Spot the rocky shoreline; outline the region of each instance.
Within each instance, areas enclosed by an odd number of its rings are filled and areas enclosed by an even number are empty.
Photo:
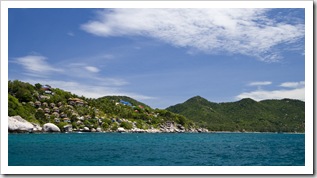
[[[29,122],[19,116],[13,116],[8,118],[8,132],[11,133],[68,133],[123,133],[279,133],[277,132],[259,132],[237,131],[210,131],[206,129],[202,128],[195,128],[185,129],[182,125],[169,122],[165,123],[164,125],[160,125],[160,128],[141,129],[139,128],[125,129],[120,127],[116,130],[103,130],[100,128],[96,128],[89,129],[87,126],[83,129],[72,129],[71,125],[66,125],[62,130],[53,123],[45,123],[42,128],[39,124]],[[306,134],[299,132],[282,132],[285,134],[289,133],[292,134]]]
[[[73,133],[80,132],[99,132],[108,133],[112,132],[123,133],[206,133],[211,132],[204,128],[195,128],[185,129],[185,127],[179,124],[176,124],[172,122],[166,122],[165,124],[161,124],[158,128],[141,129],[135,127],[131,129],[124,129],[123,127],[119,127],[119,128],[113,131],[114,130],[107,130],[105,131],[98,127],[99,128],[91,128],[85,127],[82,129],[72,129],[72,125],[68,125],[64,126],[61,130],[59,127],[52,123],[45,123],[42,128],[39,124],[31,123],[19,116],[14,116],[10,117],[9,115],[8,120],[8,129],[9,133],[30,133],[53,132],[61,132],[68,133],[75,132]]]

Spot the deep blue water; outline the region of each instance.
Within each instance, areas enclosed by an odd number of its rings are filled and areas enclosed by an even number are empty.
[[[264,133],[193,133],[175,134],[171,133],[145,134],[95,133],[61,133],[57,134],[9,134],[9,139],[8,150],[9,166],[117,166],[223,166],[305,166],[305,153],[304,134],[286,134]]]

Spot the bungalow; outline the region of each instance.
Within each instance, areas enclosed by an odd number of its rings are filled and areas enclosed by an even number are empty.
[[[40,107],[41,106],[41,102],[39,101],[37,101],[34,103],[36,107]]]
[[[63,121],[67,123],[70,123],[72,121],[68,118],[63,118]]]
[[[45,99],[50,99],[50,96],[40,95],[39,98],[40,100]]]
[[[52,86],[47,85],[43,85],[45,86],[42,86],[41,90],[45,91],[43,92],[47,94],[52,94],[51,87]]]
[[[45,108],[44,111],[46,113],[50,113],[50,109],[49,108]]]
[[[50,103],[50,107],[53,108],[55,107],[55,103]]]
[[[59,117],[59,113],[57,112],[53,112],[52,115],[53,116],[58,118]]]
[[[68,100],[68,104],[72,105],[72,106],[76,105],[77,106],[84,106],[84,104],[85,104],[83,100],[78,98],[69,98]]]
[[[43,85],[42,88],[45,89],[51,89],[51,86],[46,84],[47,85]]]
[[[54,107],[53,110],[53,112],[59,113],[59,108],[58,107]]]
[[[60,119],[59,118],[55,118],[54,121],[56,123],[60,123]]]
[[[52,94],[52,91],[48,90],[43,91],[47,94]]]

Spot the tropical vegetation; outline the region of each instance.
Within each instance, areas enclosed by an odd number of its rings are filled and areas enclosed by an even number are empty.
[[[172,106],[167,108],[168,111],[183,115],[187,118],[193,121],[199,126],[208,128],[209,130],[216,131],[234,131],[267,132],[305,132],[305,102],[298,100],[289,99],[275,100],[265,100],[257,102],[249,98],[246,98],[236,102],[218,103],[211,102],[199,96],[196,96],[183,103]]]

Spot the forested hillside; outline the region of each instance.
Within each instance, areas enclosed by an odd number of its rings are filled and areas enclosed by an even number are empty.
[[[289,99],[275,100],[265,100],[258,102],[247,98],[236,102],[220,103],[213,103],[199,96],[196,96],[183,103],[167,108],[169,111],[183,115],[194,122],[203,127],[207,127],[209,130],[216,131],[248,131],[271,132],[304,132],[305,124],[305,103],[302,101]]]
[[[126,96],[107,96],[96,99],[88,98],[76,95],[58,88],[51,87],[50,85],[36,84],[34,85],[16,80],[8,82],[8,103],[9,101],[8,116],[14,116],[18,115],[30,122],[42,125],[46,123],[55,123],[62,131],[65,125],[71,125],[74,130],[84,130],[94,131],[98,129],[104,131],[117,131],[118,128],[121,127],[127,130],[136,129],[160,129],[164,131],[179,132],[177,131],[183,132],[192,129],[193,131],[196,127],[194,123],[183,116],[171,112],[166,110],[157,109],[153,109],[145,104],[135,100]],[[173,128],[166,128],[166,122],[169,126],[173,125]]]

